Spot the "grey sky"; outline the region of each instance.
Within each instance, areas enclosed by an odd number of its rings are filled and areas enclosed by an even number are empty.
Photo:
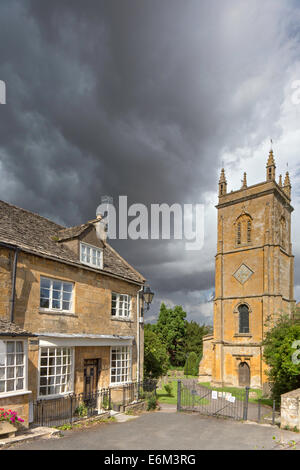
[[[130,203],[205,203],[205,246],[200,252],[185,252],[180,242],[152,241],[119,241],[111,244],[130,262],[147,277],[156,294],[155,301],[148,318],[153,320],[162,299],[171,304],[183,304],[191,319],[211,322],[211,305],[208,301],[213,290],[216,218],[217,183],[222,160],[225,166],[230,190],[239,188],[243,171],[247,171],[249,185],[265,179],[265,168],[270,136],[274,142],[274,151],[278,169],[284,171],[288,160],[293,188],[293,202],[296,212],[300,202],[296,184],[299,178],[300,107],[291,103],[291,82],[300,79],[299,48],[300,2],[277,0],[252,1],[206,0],[124,0],[70,1],[11,0],[0,2],[0,78],[7,84],[7,104],[0,107],[0,198],[48,217],[66,225],[75,225],[93,218],[102,195],[127,195]],[[296,260],[296,294],[300,283],[300,245],[296,235],[299,224],[295,215],[293,237]]]

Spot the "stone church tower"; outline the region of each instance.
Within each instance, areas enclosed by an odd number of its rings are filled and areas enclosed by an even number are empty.
[[[265,323],[268,317],[285,312],[290,312],[294,305],[293,282],[294,261],[291,242],[291,186],[288,171],[283,184],[281,175],[278,184],[275,179],[275,162],[271,149],[266,167],[266,181],[248,187],[245,172],[241,189],[228,193],[224,169],[222,169],[219,184],[218,222],[217,252],[215,262],[214,334],[203,339],[203,357],[199,368],[200,381],[210,381],[215,385],[249,386],[260,389],[267,380],[265,373],[266,367],[263,361],[262,342],[266,329]]]

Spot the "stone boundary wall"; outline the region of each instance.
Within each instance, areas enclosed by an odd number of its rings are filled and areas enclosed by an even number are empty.
[[[300,388],[282,395],[281,396],[281,428],[298,429],[296,430],[300,431]]]
[[[126,412],[131,410],[134,411],[145,411],[147,408],[147,401],[138,401],[140,402],[130,404],[123,407],[122,411]]]

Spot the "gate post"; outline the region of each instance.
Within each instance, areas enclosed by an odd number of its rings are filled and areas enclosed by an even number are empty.
[[[181,380],[178,380],[177,383],[177,412],[180,412],[181,410]]]
[[[70,396],[70,424],[72,424],[73,408],[73,398],[71,394]]]
[[[249,393],[250,387],[247,386],[245,389],[245,398],[244,403],[243,416],[243,420],[245,421],[247,420],[248,412],[248,407]]]

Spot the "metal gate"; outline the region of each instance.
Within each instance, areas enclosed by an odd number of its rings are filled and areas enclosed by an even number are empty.
[[[178,411],[189,411],[198,412],[202,414],[213,416],[218,416],[230,418],[237,420],[247,420],[248,408],[249,387],[232,392],[216,390],[211,389],[202,385],[195,380],[179,380],[178,383],[177,408]]]

